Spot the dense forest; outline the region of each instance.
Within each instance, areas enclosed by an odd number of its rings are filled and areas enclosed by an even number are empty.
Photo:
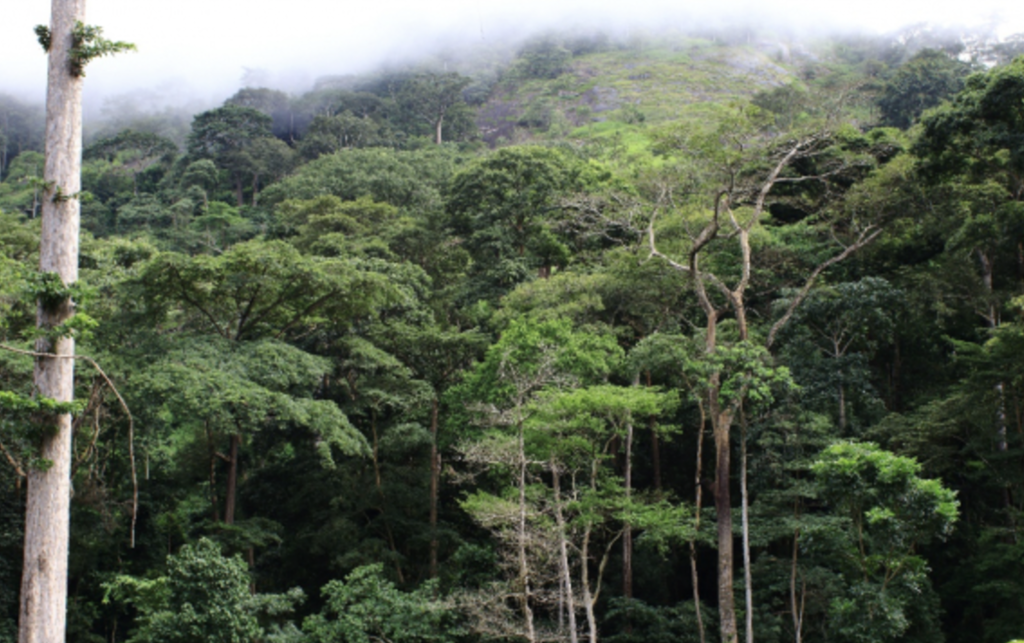
[[[580,643],[887,642],[1005,643],[1024,636],[1024,61],[1024,38],[969,40],[917,28],[894,36],[851,37],[799,44],[744,30],[617,37],[573,32],[540,34],[507,51],[494,49],[366,75],[323,77],[303,95],[250,86],[200,114],[131,114],[88,124],[82,167],[80,280],[72,286],[76,313],[58,329],[78,344],[72,483],[67,640],[77,642],[472,643],[483,640]],[[43,156],[43,108],[0,94],[0,641],[17,641],[27,471],[47,465],[36,452],[48,407],[32,391],[37,302],[54,289],[38,272]]]

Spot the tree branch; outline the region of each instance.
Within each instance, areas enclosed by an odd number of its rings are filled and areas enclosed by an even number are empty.
[[[798,307],[808,295],[817,277],[826,269],[832,265],[842,261],[861,248],[869,244],[882,233],[882,229],[868,226],[859,236],[856,242],[848,246],[840,253],[832,257],[816,267],[803,286],[797,296],[793,298],[782,317],[771,327],[765,346],[770,349],[774,342],[778,332],[786,325]]]
[[[131,530],[130,534],[131,548],[135,547],[135,533],[137,521],[138,503],[138,484],[134,448],[134,419],[127,404],[112,381],[94,359],[85,355],[60,355],[26,350],[0,344],[0,350],[5,350],[17,354],[39,358],[65,359],[82,360],[90,364],[106,382],[118,400],[129,421],[129,454],[133,487],[132,515]]]

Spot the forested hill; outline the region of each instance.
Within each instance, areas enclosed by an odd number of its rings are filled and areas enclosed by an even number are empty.
[[[981,45],[918,31],[914,38],[859,37],[803,44],[748,32],[617,38],[586,34],[543,34],[517,46],[364,76],[324,76],[305,94],[249,86],[202,114],[127,113],[89,124],[82,169],[82,244],[75,316],[54,332],[74,336],[84,360],[77,361],[68,641],[157,642],[237,641],[387,643],[739,641],[1005,643],[1024,636],[1024,60],[1020,39]],[[47,408],[32,391],[36,303],[54,284],[38,276],[43,119],[37,107],[0,95],[0,642],[16,641],[26,472],[45,465],[37,450]]]

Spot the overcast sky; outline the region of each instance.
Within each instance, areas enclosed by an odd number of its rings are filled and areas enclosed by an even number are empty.
[[[366,71],[386,60],[435,49],[443,42],[468,43],[498,39],[510,29],[521,32],[551,26],[601,26],[621,32],[628,29],[691,25],[697,20],[718,23],[746,19],[762,24],[769,19],[803,30],[862,29],[885,31],[923,21],[951,24],[978,24],[998,17],[1002,36],[1024,31],[1024,0],[855,0],[701,0],[359,0],[88,0],[87,23],[103,26],[107,38],[135,42],[140,51],[94,62],[88,69],[85,100],[94,106],[106,96],[142,90],[182,103],[187,96],[207,102],[222,100],[240,86],[246,69],[266,70],[270,84],[295,91],[305,90],[320,75]],[[45,58],[32,31],[33,25],[49,23],[50,0],[0,0],[0,89],[41,101],[45,90]]]

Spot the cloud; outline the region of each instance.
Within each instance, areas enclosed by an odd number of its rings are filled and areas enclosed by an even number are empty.
[[[1024,11],[1016,2],[977,0],[972,2],[864,0],[856,3],[828,3],[818,0],[726,1],[646,0],[378,0],[372,3],[338,2],[334,0],[90,0],[87,21],[104,27],[107,38],[136,42],[140,52],[97,61],[90,66],[85,101],[95,106],[106,97],[140,89],[166,94],[168,100],[216,102],[237,89],[246,70],[261,70],[274,85],[294,91],[305,90],[318,75],[366,72],[386,60],[410,57],[448,43],[486,42],[555,26],[598,27],[620,32],[636,28],[719,26],[738,21],[800,32],[865,29],[884,31],[918,21],[975,24],[999,17],[1002,33],[1024,31]],[[45,0],[5,0],[0,35],[6,53],[0,61],[0,91],[14,91],[40,100],[45,90],[46,62],[32,32],[33,25],[49,22],[49,3]]]

